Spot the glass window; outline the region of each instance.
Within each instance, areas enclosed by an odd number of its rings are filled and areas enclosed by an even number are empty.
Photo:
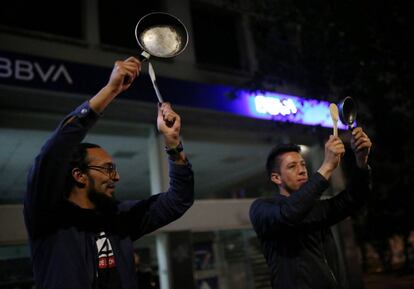
[[[82,0],[60,1],[31,1],[13,0],[15,1],[10,1],[0,9],[0,24],[11,28],[15,28],[53,34],[60,36],[79,39],[83,39],[82,18]]]
[[[29,255],[29,249],[27,245],[23,245],[5,246],[0,246],[0,288],[31,288],[34,283],[32,275],[32,269],[30,260]]]
[[[4,137],[0,151],[0,178],[3,180],[0,184],[0,204],[22,203],[27,181],[26,177],[29,169],[35,157],[39,152],[41,147],[52,131],[34,130],[6,128],[0,128],[0,134]],[[85,141],[99,144],[111,154],[117,166],[117,169],[120,175],[120,181],[117,185],[116,197],[121,200],[130,199],[140,199],[150,197],[149,168],[149,163],[147,149],[147,138],[145,137],[89,133]]]
[[[243,198],[252,198],[269,195],[273,195],[275,190],[266,177],[265,168],[266,157],[272,147],[267,143],[259,141],[255,142],[243,142],[229,139],[220,141],[202,140],[191,140],[191,134],[185,141],[185,150],[192,165],[196,177],[195,190],[197,199],[220,199]]]
[[[157,256],[156,239],[156,235],[152,234],[144,236],[138,240],[134,244],[134,260],[138,285],[138,288],[159,288],[159,273]]]
[[[266,262],[262,253],[259,242],[254,231],[250,229],[243,229],[241,230],[226,230],[207,232],[194,232],[192,236],[193,240],[194,271],[197,288],[268,288],[270,277]]]
[[[139,1],[125,0],[123,1],[99,1],[99,16],[100,36],[102,44],[137,50],[138,45],[135,39],[135,27],[140,18],[151,12],[162,11],[161,0],[147,1]]]
[[[239,13],[234,12],[203,3],[197,3],[193,2],[191,6],[192,20],[196,59],[199,64],[211,66],[219,66],[236,70],[245,68],[240,47],[243,45],[242,40],[242,31],[240,27],[241,18]]]

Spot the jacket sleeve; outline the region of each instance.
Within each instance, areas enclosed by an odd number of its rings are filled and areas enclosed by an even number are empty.
[[[360,209],[366,202],[372,191],[371,176],[371,169],[360,169],[356,167],[352,171],[348,183],[347,184],[346,189],[334,197],[320,202],[315,207],[306,217],[304,221],[304,226],[312,227],[313,224],[325,226],[331,226],[351,215]]]
[[[311,230],[323,227],[330,226],[347,217],[354,211],[363,205],[366,198],[371,190],[370,181],[370,170],[365,170],[355,169],[351,178],[345,191],[328,200],[319,201],[321,194],[327,188],[328,183],[322,176],[317,173],[311,178],[307,184],[288,198],[284,198],[278,202],[266,200],[256,200],[252,205],[250,211],[250,217],[254,228],[258,235],[264,236],[271,235],[280,230],[287,229],[292,229]]]
[[[53,210],[65,197],[65,181],[67,172],[69,168],[70,157],[75,146],[83,140],[87,132],[97,120],[98,116],[89,106],[89,102],[85,102],[72,112],[66,116],[42,147],[40,152],[35,159],[28,174],[27,189],[24,200],[24,214],[26,224],[30,234],[34,230],[37,225],[41,225],[43,219],[50,217]]]
[[[288,198],[280,196],[280,201],[260,199],[254,201],[250,208],[250,220],[256,232],[259,236],[264,236],[268,234],[271,234],[285,227],[291,227],[301,223],[306,216],[317,202],[322,194],[327,188],[329,184],[327,180],[323,176],[316,172],[308,181],[307,183],[289,197]]]
[[[169,176],[170,178],[169,189],[165,192],[152,196],[148,199],[136,202],[132,207],[122,213],[124,217],[120,220],[127,220],[123,223],[127,225],[126,229],[128,233],[134,240],[142,236],[168,224],[181,217],[192,205],[194,201],[194,178],[190,163],[186,165],[176,165],[173,161],[169,161]]]

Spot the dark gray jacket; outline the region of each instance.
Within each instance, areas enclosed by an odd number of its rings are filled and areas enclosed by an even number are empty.
[[[355,168],[345,191],[328,200],[320,200],[321,195],[327,188],[329,184],[323,176],[317,173],[312,176],[307,183],[289,197],[278,194],[272,198],[255,200],[250,209],[250,219],[261,243],[265,258],[270,269],[272,288],[276,289],[322,289],[345,288],[341,281],[345,278],[344,273],[340,268],[337,250],[330,227],[350,215],[356,210],[361,207],[371,190],[370,181],[370,170],[363,170]]]

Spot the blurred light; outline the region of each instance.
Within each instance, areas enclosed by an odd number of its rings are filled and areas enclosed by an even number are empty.
[[[266,114],[267,113],[271,115],[280,115],[280,114],[284,116],[290,114],[294,114],[298,111],[295,105],[291,99],[287,99],[281,100],[278,98],[270,97],[266,97],[262,95],[258,95],[254,97],[255,103],[255,108],[257,112]]]
[[[255,93],[242,91],[238,93],[237,110],[233,112],[240,114],[256,118],[266,119],[284,122],[290,122],[300,124],[326,127],[330,128],[333,127],[329,109],[329,102],[276,93],[267,92]],[[342,129],[346,129],[346,126],[339,122],[338,123],[338,128]]]
[[[308,146],[304,145],[299,145],[301,149],[301,153],[303,154],[307,154],[309,152],[310,148]]]

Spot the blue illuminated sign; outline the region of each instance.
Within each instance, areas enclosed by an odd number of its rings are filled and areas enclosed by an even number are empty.
[[[329,110],[329,102],[311,99],[307,99],[278,93],[266,92],[255,93],[242,91],[238,93],[238,98],[233,102],[234,113],[257,118],[266,119],[284,122],[290,122],[307,125],[327,127],[331,127],[333,126]],[[339,122],[338,123],[338,128],[346,129],[346,126]]]

